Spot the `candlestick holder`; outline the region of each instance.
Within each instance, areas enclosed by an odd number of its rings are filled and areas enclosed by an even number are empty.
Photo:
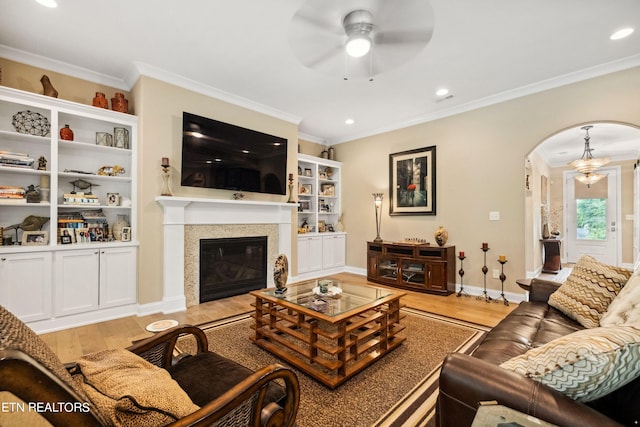
[[[463,277],[465,273],[463,267],[463,262],[466,257],[464,256],[457,256],[460,261],[460,269],[458,273],[460,277],[460,289],[457,294],[457,297],[460,297],[462,295],[471,296],[465,291],[464,290]]]
[[[487,253],[490,249],[489,247],[483,244],[482,250],[484,254],[484,264],[482,268],[484,286],[483,290],[483,294],[477,297],[478,301],[484,298],[487,303],[488,303],[493,299],[488,295],[487,290],[487,283],[486,278],[488,270],[486,257]]]
[[[162,166],[161,164],[162,170],[163,188],[161,194],[161,196],[173,196],[170,186],[170,179],[171,175],[170,170],[170,166],[166,164],[163,164]]]
[[[501,282],[501,292],[500,297],[496,298],[494,302],[497,302],[503,299],[504,305],[508,306],[509,302],[506,298],[504,292],[504,282],[506,279],[506,277],[504,273],[504,266],[507,262],[507,260],[501,260],[499,259],[498,261],[501,265],[501,273],[499,277],[499,278]]]
[[[293,176],[294,175],[290,174],[288,180],[289,182],[288,186],[289,192],[289,198],[287,201],[287,203],[296,203],[296,202],[293,198],[293,187],[294,189],[293,180],[294,182]]]

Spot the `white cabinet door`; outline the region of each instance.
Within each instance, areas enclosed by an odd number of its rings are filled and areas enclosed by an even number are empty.
[[[327,235],[323,237],[323,269],[333,268],[337,267],[344,266],[346,261],[345,242],[346,240],[344,235]]]
[[[322,267],[322,237],[318,236],[306,236],[304,237],[299,237],[298,242],[298,273],[305,273],[320,270]]]
[[[0,303],[24,322],[30,322],[50,318],[52,311],[51,295],[52,269],[52,256],[50,252],[36,252],[32,253],[6,254],[0,255]]]
[[[100,250],[100,293],[99,306],[103,308],[135,303],[137,298],[136,279],[136,248],[132,247],[124,247],[122,248],[112,248]]]
[[[90,311],[98,308],[99,272],[99,249],[86,250],[62,251],[56,253],[55,271],[55,316],[61,316]]]

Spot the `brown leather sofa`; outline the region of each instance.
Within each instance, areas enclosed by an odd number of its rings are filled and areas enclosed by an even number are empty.
[[[640,425],[640,378],[597,400],[584,404],[576,401],[538,382],[498,366],[511,358],[525,353],[528,349],[540,346],[554,339],[585,328],[547,304],[548,298],[560,284],[533,278],[531,285],[530,300],[522,303],[491,331],[471,356],[457,353],[450,354],[444,360],[439,381],[439,393],[436,411],[436,424],[440,427],[452,427],[471,426],[480,402],[496,401],[500,404],[559,426],[597,426]]]

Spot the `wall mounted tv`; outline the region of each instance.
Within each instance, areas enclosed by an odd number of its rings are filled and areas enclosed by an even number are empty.
[[[192,114],[183,111],[182,161],[181,186],[198,187],[286,195],[287,139],[271,135]]]

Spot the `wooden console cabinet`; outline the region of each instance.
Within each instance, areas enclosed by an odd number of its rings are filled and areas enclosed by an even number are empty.
[[[445,295],[455,292],[456,271],[455,246],[445,246],[441,247],[424,244],[420,245],[385,242],[380,243],[367,242],[367,277],[370,281],[391,286],[412,290]]]

